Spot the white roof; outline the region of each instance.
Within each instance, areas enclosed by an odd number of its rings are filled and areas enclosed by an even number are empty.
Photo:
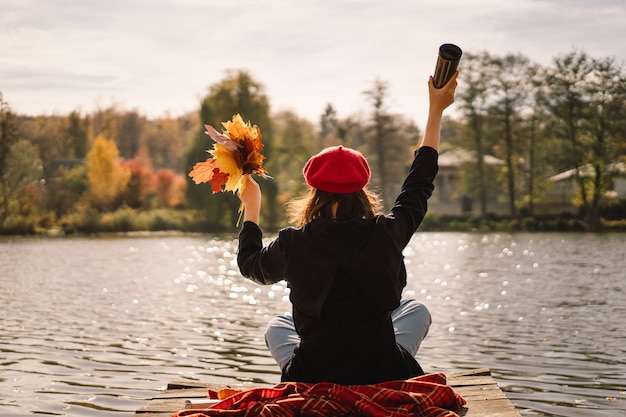
[[[476,159],[475,153],[461,148],[455,148],[455,149],[441,153],[438,159],[438,163],[440,167],[458,167],[466,163],[475,161]],[[505,162],[491,155],[483,155],[483,161],[488,165],[503,165]]]
[[[576,169],[571,169],[555,175],[547,179],[552,182],[557,182],[565,180],[574,177],[576,173]],[[616,174],[622,175],[626,174],[626,165],[621,162],[617,163],[608,164],[607,171]],[[591,164],[586,164],[578,169],[578,175],[585,177],[590,177],[595,175],[593,168]]]

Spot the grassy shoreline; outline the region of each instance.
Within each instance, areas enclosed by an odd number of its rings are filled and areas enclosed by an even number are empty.
[[[77,212],[57,220],[49,216],[32,217],[11,217],[6,220],[0,230],[0,235],[28,235],[53,236],[151,232],[188,233],[236,233],[240,229],[235,224],[229,227],[207,224],[201,212],[191,210],[169,209],[137,210],[123,208],[113,212],[103,213],[92,211]],[[452,231],[477,233],[500,232],[589,232],[588,227],[581,218],[560,216],[511,218],[494,216],[482,217],[441,216],[429,213],[424,220],[419,230],[423,232],[438,231]],[[605,220],[602,224],[602,232],[626,232],[626,219],[620,220]]]

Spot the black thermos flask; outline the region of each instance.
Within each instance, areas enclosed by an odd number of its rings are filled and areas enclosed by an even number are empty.
[[[461,48],[453,44],[447,43],[440,46],[433,80],[435,88],[442,88],[452,76],[457,68],[462,55],[462,52]]]

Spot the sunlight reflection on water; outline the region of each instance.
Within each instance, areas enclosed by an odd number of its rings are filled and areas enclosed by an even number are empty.
[[[279,379],[278,369],[264,346],[264,326],[273,315],[290,310],[289,291],[283,283],[261,287],[240,277],[236,264],[236,239],[199,236],[154,236],[144,237],[41,239],[37,238],[6,238],[0,241],[2,327],[0,331],[0,414],[115,415],[131,413],[142,406],[171,380],[182,379],[221,383],[276,383]],[[497,234],[417,233],[405,252],[409,281],[404,294],[427,304],[433,316],[432,328],[417,357],[426,371],[451,371],[488,367],[523,415],[558,416],[612,416],[625,415],[626,336],[623,329],[626,321],[624,235]]]

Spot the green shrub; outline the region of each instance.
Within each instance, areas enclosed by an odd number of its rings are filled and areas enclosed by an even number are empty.
[[[35,234],[36,230],[36,219],[32,216],[25,217],[25,216],[12,215],[7,217],[2,226],[1,230],[2,234],[13,235],[26,235]]]
[[[100,229],[100,214],[95,209],[85,202],[78,202],[72,211],[62,217],[59,221],[59,223],[65,232],[70,233],[74,232],[88,234],[97,233]]]
[[[600,206],[600,216],[607,220],[623,220],[626,212],[626,198],[616,198],[608,200],[605,204]]]

